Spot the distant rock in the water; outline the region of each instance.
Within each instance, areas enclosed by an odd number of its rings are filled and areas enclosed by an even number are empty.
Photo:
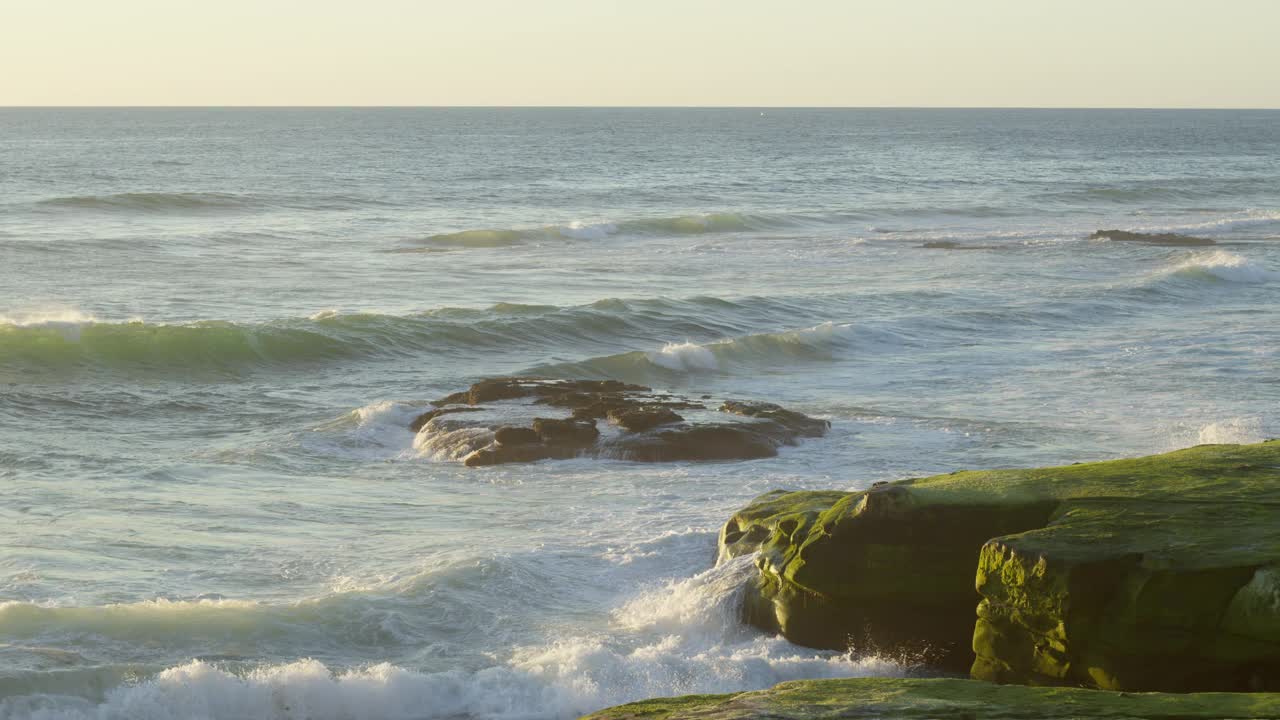
[[[953,241],[927,241],[920,246],[921,248],[930,249],[963,250],[986,250],[999,249],[995,245],[968,245]]]
[[[1172,233],[1165,233],[1151,234],[1111,229],[1113,230],[1098,230],[1087,238],[1091,240],[1099,240],[1103,239],[1120,242],[1136,242],[1154,245],[1171,246],[1208,246],[1217,244],[1215,240]]]
[[[703,402],[617,381],[564,381],[517,377],[488,379],[433,403],[438,407],[417,417],[409,426],[419,434],[419,444],[434,449],[442,456],[461,459],[468,467],[580,457],[592,457],[648,462],[745,460],[776,456],[779,446],[796,444],[800,438],[824,436],[830,423],[769,403],[727,400],[717,409],[709,409]],[[566,417],[546,417],[554,407],[567,412]]]

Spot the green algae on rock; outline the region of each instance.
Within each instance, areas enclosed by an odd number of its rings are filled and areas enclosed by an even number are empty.
[[[1151,457],[1036,469],[965,472],[884,484],[854,493],[811,492],[766,494],[728,520],[720,536],[720,560],[756,551],[759,575],[743,606],[747,621],[807,646],[912,653],[935,665],[993,681],[1135,690],[1261,690],[1280,686],[1280,440],[1253,445],[1207,445]]]
[[[1280,717],[1280,693],[1199,693],[1195,694],[1127,693],[1070,688],[1010,686],[960,679],[854,679],[796,681],[784,683],[767,690],[723,695],[701,695],[654,699],[606,709],[586,717],[590,720],[744,720],[748,718],[769,718],[773,720],[807,720],[819,718],[884,718],[903,719],[922,718],[1054,720],[1105,718],[1139,720],[1255,719]]]

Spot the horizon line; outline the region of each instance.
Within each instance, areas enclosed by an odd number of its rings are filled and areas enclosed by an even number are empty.
[[[409,105],[383,104],[330,105],[325,104],[268,105],[264,104],[197,104],[87,105],[65,104],[39,105],[16,105],[0,104],[0,110],[49,110],[64,109],[101,110],[230,109],[499,109],[592,110],[596,109],[641,110],[677,109],[682,110],[1069,110],[1096,111],[1100,110],[1155,111],[1186,110],[1191,111],[1278,111],[1280,106],[1124,106],[1028,105],[755,105],[543,105],[498,104],[464,105],[422,104]]]

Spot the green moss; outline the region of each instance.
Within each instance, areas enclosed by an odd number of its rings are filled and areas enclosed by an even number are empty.
[[[1254,689],[1280,686],[1280,441],[1250,445],[1207,445],[1151,457],[1027,470],[970,471],[884,484],[856,493],[769,493],[730,519],[721,535],[721,559],[758,551],[759,580],[746,602],[748,620],[805,645],[915,653],[944,668],[969,669],[975,677],[1006,682],[1084,684],[1117,689]]]
[[[1120,693],[1070,688],[1040,688],[997,685],[974,681],[947,679],[860,679],[799,681],[781,684],[769,690],[731,695],[706,695],[648,701],[616,707],[588,716],[594,720],[625,720],[633,718],[684,720],[729,720],[766,717],[781,720],[820,718],[984,718],[1061,719],[1120,718],[1162,720],[1210,718],[1280,718],[1280,694],[1207,693],[1193,694]]]
[[[663,720],[726,702],[737,696],[736,694],[713,694],[691,695],[666,698],[658,698],[641,701],[599,711],[588,716],[594,720],[641,720]]]

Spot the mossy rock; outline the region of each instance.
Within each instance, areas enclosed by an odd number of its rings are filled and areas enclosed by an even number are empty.
[[[1255,690],[1280,688],[1280,441],[1249,445],[1207,445],[1151,457],[1038,469],[965,472],[882,484],[856,493],[767,493],[730,519],[721,532],[720,560],[757,551],[758,580],[744,603],[746,620],[804,645],[906,654],[945,669],[970,671],[975,678],[1017,683],[1075,685],[1128,690]]]
[[[1004,686],[969,680],[947,679],[853,679],[797,681],[784,683],[763,691],[723,695],[699,695],[649,700],[608,709],[586,716],[591,720],[735,720],[753,718],[785,720],[880,718],[909,719],[915,718],[1056,720],[1100,718],[1140,720],[1247,719],[1280,717],[1280,694],[1213,693],[1181,694],[1109,692],[1074,688]]]

